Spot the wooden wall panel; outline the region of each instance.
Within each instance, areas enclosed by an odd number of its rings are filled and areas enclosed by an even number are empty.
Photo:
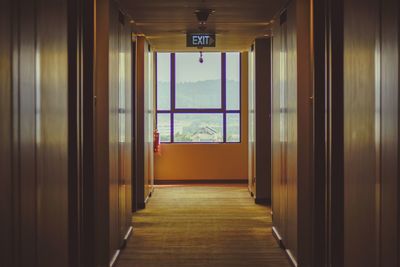
[[[398,150],[399,144],[398,136],[399,132],[398,118],[399,114],[399,41],[399,2],[394,0],[382,0],[381,33],[381,136],[381,185],[381,245],[380,266],[400,266],[398,251],[399,244],[398,239],[399,223],[398,219],[399,195],[399,174],[398,170],[399,160]]]
[[[344,37],[344,135],[345,187],[344,196],[345,200],[344,219],[344,262],[345,266],[375,266],[378,261],[377,249],[379,222],[376,207],[380,206],[379,183],[379,177],[380,168],[377,164],[377,156],[379,152],[379,121],[374,120],[379,117],[380,101],[377,97],[377,83],[379,83],[375,67],[378,63],[375,49],[378,26],[379,6],[376,0],[361,1],[354,0],[345,2],[344,24],[345,22]]]
[[[132,158],[132,111],[131,70],[131,31],[126,18],[120,13],[119,30],[119,154],[120,156],[119,167],[119,225],[120,243],[123,243],[124,238],[132,224],[132,220],[131,215],[132,211],[131,202]]]
[[[110,2],[109,41],[109,86],[108,91],[109,115],[108,113],[109,123],[108,127],[109,131],[109,138],[108,142],[109,146],[109,230],[110,242],[109,247],[111,256],[113,256],[115,252],[120,247],[119,220],[119,164],[120,160],[119,155],[119,80],[119,25],[118,10],[116,4],[112,1]]]
[[[144,208],[145,204],[150,196],[153,189],[154,181],[154,162],[153,143],[154,115],[154,86],[153,81],[154,65],[152,53],[147,40],[143,37],[137,37],[137,53],[136,100],[136,133],[137,138],[136,143],[137,167],[136,171],[138,208]]]
[[[7,266],[68,266],[68,200],[68,108],[68,72],[67,11],[66,1],[43,1],[34,2],[28,1],[13,1],[13,9],[6,3],[2,3],[2,9],[1,43],[1,136],[0,140],[1,152],[2,186],[2,204],[6,205],[2,211],[7,219],[1,228],[7,232],[1,235],[7,238],[0,243],[8,246],[1,251],[6,253],[2,262]]]
[[[131,57],[130,44],[131,46],[131,34],[129,25],[125,16],[119,11],[119,7],[117,3],[112,1],[110,6],[109,57],[109,92],[108,96],[109,110],[109,171],[109,245],[110,255],[112,256],[124,246],[124,239],[131,226],[131,193],[130,189],[131,181],[131,169],[132,145],[130,140],[131,132],[131,119],[129,107],[131,106],[131,66],[129,58]]]
[[[310,1],[297,0],[294,14],[293,3],[288,6],[286,34],[284,25],[274,25],[273,69],[273,196],[274,226],[283,238],[283,243],[294,255],[300,266],[309,266],[317,262],[316,266],[328,265],[337,266],[398,266],[399,196],[398,170],[399,160],[399,50],[399,1],[388,0],[384,1],[373,0],[325,1],[327,14],[317,18],[325,21],[327,28],[314,25],[319,32],[317,37],[325,39],[326,47],[318,46],[318,62],[326,65],[324,71],[317,71],[318,77],[313,77],[311,69],[313,57],[312,34],[314,29],[309,26]],[[287,146],[279,146],[280,122],[285,119],[277,115],[287,115],[289,128]],[[316,152],[326,153],[328,165],[322,167],[321,158],[312,158],[314,141],[318,141]],[[277,96],[285,92],[285,80],[288,88],[287,110],[277,103],[282,99]],[[287,36],[287,58],[282,61],[283,49],[284,36]],[[319,85],[318,98],[314,99],[312,79]],[[312,220],[327,224],[319,227],[317,232],[312,226]],[[316,255],[318,243],[327,247],[318,249],[327,255]],[[314,119],[318,120],[318,131],[314,131]],[[313,114],[314,105],[322,114]],[[312,132],[324,135],[313,139]],[[312,170],[317,170],[319,176],[314,178]],[[287,176],[287,196],[284,188]],[[315,242],[320,239],[328,238],[321,243]],[[312,201],[323,201],[322,205]],[[322,208],[313,213],[315,207]],[[325,67],[319,64],[315,69]]]
[[[274,211],[274,227],[282,239],[282,243],[287,251],[295,255],[296,254],[297,226],[297,161],[297,81],[296,50],[295,11],[295,5],[292,3],[278,18],[274,30],[273,81],[273,133],[273,168],[275,195],[275,202],[274,206],[277,212]]]
[[[154,54],[151,50],[150,44],[146,40],[145,51],[145,100],[145,114],[144,112],[145,120],[145,162],[145,176],[146,181],[145,189],[146,195],[145,202],[151,195],[153,190],[154,182],[154,162],[153,139],[153,132],[156,127],[155,122],[155,98],[154,71]]]
[[[249,181],[248,186],[250,191],[253,196],[255,195],[255,182],[256,184],[255,177],[256,173],[255,148],[255,88],[255,48],[254,43],[248,55],[249,57],[248,62],[249,60],[249,73],[248,78],[249,82],[248,91],[248,107],[249,111],[248,124],[248,154],[249,158],[248,165],[248,173]]]
[[[136,88],[135,92],[136,96],[136,115],[135,113],[136,121],[136,143],[135,141],[136,155],[136,197],[137,201],[136,201],[138,209],[143,209],[145,205],[144,201],[146,197],[145,194],[145,164],[145,131],[145,115],[144,117],[145,103],[144,101],[145,97],[145,79],[144,81],[145,73],[145,47],[146,43],[145,38],[141,37],[137,38],[136,75]]]
[[[137,203],[137,169],[136,140],[137,142],[136,129],[137,126],[136,121],[136,115],[137,111],[136,106],[137,105],[136,100],[136,92],[137,62],[136,57],[137,51],[136,38],[132,33],[130,37],[131,39],[131,59],[130,57],[132,67],[131,72],[131,102],[131,121],[132,127],[131,131],[132,153],[132,171],[131,169],[132,175],[131,183],[132,199],[131,205],[132,209],[132,213],[138,210]]]
[[[329,149],[326,154],[328,158],[326,176],[324,190],[326,190],[322,199],[317,199],[320,203],[324,201],[328,212],[320,214],[322,218],[317,218],[325,222],[323,226],[328,232],[327,241],[325,244],[327,257],[326,264],[330,264],[333,266],[344,266],[344,251],[343,247],[344,239],[344,210],[345,206],[344,191],[344,90],[344,71],[343,73],[344,59],[343,55],[344,47],[344,16],[343,11],[344,5],[343,1],[334,1],[325,4],[331,6],[328,14],[330,19],[322,18],[329,26],[324,29],[328,28],[331,39],[326,40],[327,44],[325,48],[320,55],[329,62],[323,72],[328,76],[323,78],[326,87],[326,93],[330,100],[324,104],[324,109],[327,113],[328,122],[324,127],[328,134],[324,136],[324,140],[329,140],[324,149]],[[320,176],[316,176],[315,180],[324,180]],[[326,196],[327,192],[331,196],[328,202]],[[320,237],[314,233],[314,239]],[[326,31],[322,34],[326,37]],[[325,107],[328,102],[329,108]],[[330,57],[325,56],[329,53]],[[317,187],[317,190],[323,190]]]
[[[281,194],[283,193],[282,166],[282,161],[281,130],[280,126],[281,120],[280,87],[281,81],[280,77],[281,63],[281,28],[278,22],[273,27],[273,36],[272,45],[273,49],[272,56],[272,108],[272,164],[271,168],[272,174],[272,206],[274,227],[282,231],[283,227],[282,223],[284,214],[282,207]]]
[[[287,10],[284,10],[278,20],[273,29],[273,47],[273,121],[272,127],[273,131],[273,141],[272,149],[273,165],[272,169],[273,175],[274,193],[274,214],[273,219],[274,225],[274,229],[282,239],[282,244],[285,248],[289,248],[288,225],[289,216],[288,209],[288,119],[288,83],[289,52],[288,49],[288,23]]]
[[[151,67],[150,48],[150,44],[146,39],[144,46],[144,93],[144,140],[144,168],[145,190],[145,204],[149,200],[151,189],[151,181],[150,177],[151,173],[151,162],[153,159],[149,150],[149,149],[153,149],[150,146],[152,139],[152,132],[153,128],[151,122],[151,113],[153,109],[151,105],[151,93],[152,88],[148,87],[151,85],[150,80],[150,75],[149,71]]]
[[[336,266],[399,266],[399,220],[399,172],[399,6],[398,1],[390,0],[380,1],[376,0],[364,1],[324,1],[328,12],[317,20],[315,25],[320,34],[328,34],[325,48],[320,47],[316,55],[319,60],[323,58],[325,63],[315,67],[323,70],[315,80],[320,81],[325,78],[325,87],[328,100],[325,104],[327,132],[325,136],[328,160],[325,198],[319,198],[326,202],[327,217],[318,219],[327,223],[324,227],[331,233],[327,236],[325,265]],[[318,26],[322,19],[328,26],[325,30]],[[344,165],[344,175],[341,173]],[[323,179],[322,175],[317,179]]]
[[[327,184],[330,175],[327,170],[330,164],[329,160],[330,156],[328,151],[329,145],[326,143],[327,139],[333,139],[330,137],[330,129],[326,126],[329,125],[331,105],[329,91],[331,84],[327,83],[330,74],[335,72],[328,73],[327,68],[322,66],[327,65],[329,61],[326,55],[328,47],[328,40],[326,37],[326,30],[329,24],[326,18],[328,12],[321,12],[321,10],[328,10],[328,6],[327,1],[319,1],[314,3],[312,14],[314,20],[312,25],[314,34],[313,38],[314,60],[314,157],[318,160],[318,164],[314,164],[314,187],[313,192],[314,200],[313,221],[312,225],[313,229],[313,237],[312,266],[324,266],[328,265],[328,257],[331,256],[327,253],[328,241],[328,236],[340,226],[337,223],[330,229],[326,227],[328,215],[330,217],[328,210],[328,205],[326,200]],[[341,101],[335,97],[336,106],[340,105]],[[335,148],[340,148],[340,142],[335,141]],[[339,231],[334,235],[339,239],[342,231]],[[335,200],[335,204],[340,206],[340,201]],[[335,90],[335,92],[340,92],[340,87]],[[338,215],[335,220],[341,221]],[[338,160],[342,162],[342,154]],[[335,62],[341,57],[335,57]],[[340,116],[340,114],[335,112],[335,116]],[[334,124],[333,128],[336,130],[336,124]],[[333,134],[335,139],[338,134]],[[334,42],[339,45],[340,41]]]
[[[298,97],[298,67],[297,63],[298,45],[297,27],[296,2],[292,2],[278,20],[274,28],[273,73],[273,102],[273,142],[272,146],[273,164],[274,195],[275,202],[274,207],[278,213],[274,213],[274,225],[276,230],[281,236],[286,249],[297,259],[298,225],[298,186],[299,182],[298,173],[298,149],[299,145],[298,136],[298,121],[299,117],[298,104],[301,100]]]
[[[273,28],[273,53],[272,138],[272,160],[274,229],[280,235],[283,244],[293,263],[308,267],[310,263],[312,228],[312,189],[313,135],[313,99],[311,33],[311,0],[296,0],[289,3],[284,11],[276,18]]]
[[[398,252],[398,164],[399,160],[398,125],[399,109],[398,105],[399,45],[398,41],[399,27],[399,2],[390,0],[384,1],[356,1],[341,1],[333,5],[331,23],[335,58],[339,57],[341,34],[344,36],[344,64],[338,65],[339,61],[330,58],[333,70],[328,82],[336,85],[330,94],[339,101],[331,101],[332,111],[341,114],[340,94],[343,93],[344,105],[343,123],[344,149],[344,175],[343,180],[332,174],[339,173],[335,168],[340,168],[341,164],[337,161],[338,154],[332,154],[332,159],[331,182],[335,187],[331,189],[332,196],[329,205],[330,213],[338,216],[330,219],[335,231],[339,230],[342,223],[344,228],[343,239],[334,237],[329,240],[332,245],[330,254],[337,257],[329,259],[334,266],[399,266]],[[336,131],[340,128],[338,115],[332,114],[335,131],[330,145],[332,148],[340,146],[340,134]],[[342,21],[337,21],[340,16],[344,14],[343,29],[337,26]],[[334,203],[339,201],[345,204],[340,208]],[[344,207],[344,221],[338,221],[342,216]],[[340,82],[344,76],[343,91]],[[343,262],[337,258],[344,254]],[[339,185],[342,185],[343,197]],[[340,8],[343,3],[343,12]],[[342,150],[335,148],[336,152]]]
[[[298,170],[297,166],[298,156],[298,131],[301,131],[298,127],[298,115],[303,110],[298,110],[298,92],[301,88],[298,85],[298,71],[299,73],[297,62],[297,39],[296,4],[294,1],[288,8],[287,15],[287,82],[287,105],[285,106],[287,115],[287,129],[286,158],[287,210],[287,227],[286,246],[297,258],[297,225],[298,219],[297,215],[298,195]],[[302,127],[306,127],[304,124]]]
[[[13,228],[14,224],[13,217],[13,192],[12,187],[13,183],[12,170],[11,168],[12,164],[12,120],[12,107],[11,102],[12,98],[11,75],[11,69],[12,65],[11,58],[12,52],[11,31],[12,33],[11,1],[2,1],[0,5],[0,167],[1,171],[0,188],[0,210],[2,214],[0,221],[0,254],[2,259],[2,263],[6,266],[13,266],[14,245],[13,238]]]
[[[69,220],[68,211],[69,194],[68,148],[69,144],[68,127],[68,77],[67,2],[62,0],[58,1],[21,1],[13,1],[13,10],[3,1],[1,10],[7,13],[2,14],[1,39],[1,108],[1,154],[1,168],[6,180],[12,184],[2,184],[1,188],[8,190],[2,193],[2,203],[7,204],[8,210],[4,211],[7,221],[2,224],[2,230],[8,231],[3,236],[9,240],[0,242],[8,247],[1,250],[7,254],[1,262],[7,266],[69,266],[69,238],[68,234]],[[13,166],[12,175],[8,172]],[[10,222],[13,228],[8,228]]]
[[[312,225],[314,201],[314,197],[313,193],[314,187],[314,159],[319,163],[320,159],[316,159],[314,155],[314,112],[315,101],[314,92],[313,53],[312,6],[315,1],[307,0],[297,0],[295,10],[296,24],[295,28],[296,32],[296,61],[297,75],[296,79],[297,83],[297,148],[298,146],[297,155],[297,204],[295,213],[297,217],[297,229],[293,231],[297,233],[297,252],[297,261],[300,266],[308,266],[311,264],[313,225]]]
[[[1,210],[3,214],[1,224],[2,263],[6,266],[78,266],[77,251],[71,253],[72,243],[78,244],[78,234],[82,234],[81,251],[84,255],[84,265],[93,266],[92,258],[96,257],[96,266],[107,266],[110,260],[109,239],[115,236],[116,249],[120,249],[124,237],[130,226],[130,173],[131,163],[123,165],[123,171],[119,171],[119,123],[118,106],[113,110],[115,126],[110,135],[108,122],[109,106],[108,76],[109,65],[108,22],[109,1],[96,1],[96,10],[102,15],[93,29],[91,23],[83,25],[77,22],[82,6],[89,15],[93,3],[68,2],[64,0],[49,1],[45,0],[31,1],[14,1],[12,6],[7,2],[1,2],[0,48],[1,108],[0,162],[2,172],[1,187]],[[109,80],[116,81],[116,97],[117,105],[121,78],[119,74],[120,43],[119,34],[123,35],[125,50],[123,61],[125,82],[122,86],[128,96],[126,106],[130,106],[130,28],[125,26],[123,32],[119,32],[118,10],[116,10],[117,39],[116,44],[117,74]],[[116,199],[110,198],[109,136],[115,137],[112,149],[117,147],[116,180]],[[93,72],[92,35],[96,29],[95,83],[93,88]],[[122,222],[111,237],[108,228],[110,219],[114,222]],[[82,185],[75,175],[79,168],[85,178]],[[127,162],[131,162],[131,148],[126,141]],[[86,225],[79,229],[78,214]],[[109,200],[116,200],[116,206],[109,208]],[[92,246],[97,255],[87,255]],[[95,174],[91,164],[95,157]],[[96,126],[95,137],[92,131],[92,125]],[[95,115],[91,112],[98,103]],[[85,34],[85,38],[80,39],[80,33]],[[82,148],[77,144],[83,139]],[[130,128],[126,127],[127,134],[130,135]],[[71,223],[77,224],[77,228],[71,227]],[[126,206],[121,213],[120,206]],[[88,222],[94,234],[87,227]],[[84,206],[81,198],[84,193]]]
[[[38,246],[37,250],[38,266],[68,266],[68,142],[68,80],[67,13],[67,1],[63,0],[50,1],[49,0],[38,1],[37,12],[37,57],[36,82],[38,87],[36,113],[37,111],[37,163],[38,179],[37,183],[38,189],[38,212],[37,216],[38,228]]]
[[[132,39],[131,30],[129,25],[125,25],[122,30],[121,38],[123,55],[124,74],[125,104],[125,132],[123,150],[124,182],[123,183],[122,189],[125,193],[125,199],[121,200],[125,202],[125,220],[122,224],[122,229],[123,237],[125,237],[127,231],[132,225],[132,216],[131,218],[132,210],[132,176],[134,171],[133,160],[134,156],[132,134],[133,125],[132,122],[133,110],[132,93],[132,49],[131,51]]]
[[[94,93],[95,97],[94,110],[94,169],[94,203],[99,206],[94,211],[95,232],[93,238],[95,242],[88,245],[94,245],[95,259],[96,266],[108,266],[111,257],[109,249],[110,240],[109,235],[110,224],[109,219],[109,178],[110,174],[109,153],[109,57],[109,45],[110,17],[110,0],[97,0],[96,5],[94,51],[95,51],[94,60],[95,69],[94,76]]]
[[[96,159],[107,157],[107,153],[97,144],[99,129],[107,119],[102,117],[102,124],[97,124],[96,118],[97,114],[95,109],[97,103],[102,108],[103,98],[98,92],[98,82],[95,70],[101,72],[105,69],[105,65],[97,66],[99,59],[98,55],[104,51],[94,42],[103,37],[103,33],[107,33],[107,28],[103,26],[101,35],[96,30],[95,12],[101,12],[103,7],[98,3],[101,2],[73,0],[68,2],[69,10],[68,14],[69,28],[69,70],[70,82],[69,96],[70,102],[68,107],[70,118],[69,132],[70,138],[69,160],[70,194],[69,208],[70,224],[69,228],[70,244],[70,266],[93,266],[98,263],[97,259],[107,257],[107,252],[96,253],[98,248],[105,245],[104,237],[106,232],[105,227],[101,228],[107,223],[105,218],[100,216],[96,206],[102,207],[100,213],[104,216],[107,205],[100,201],[98,187],[105,179],[101,171],[108,166],[104,164],[95,165]],[[100,16],[107,23],[107,16]]]
[[[256,203],[271,203],[271,87],[272,77],[271,66],[272,62],[271,55],[272,51],[270,38],[266,39],[256,39],[255,44],[255,126],[255,142],[256,148],[254,152],[256,164],[255,173],[256,180],[255,191]]]
[[[36,89],[35,76],[36,67],[35,34],[36,22],[35,15],[32,11],[35,7],[35,2],[26,0],[21,1],[20,12],[20,27],[19,32],[20,48],[20,62],[19,75],[24,77],[19,86],[20,100],[20,107],[19,111],[20,121],[20,161],[19,165],[20,171],[20,181],[21,185],[20,192],[20,208],[21,224],[20,237],[22,241],[20,249],[21,254],[20,261],[21,266],[32,266],[32,261],[36,256],[36,249],[31,249],[36,247],[36,242],[38,239],[36,231],[37,223],[37,203],[36,201],[38,194],[36,186],[37,182],[35,161],[36,151],[36,100]]]

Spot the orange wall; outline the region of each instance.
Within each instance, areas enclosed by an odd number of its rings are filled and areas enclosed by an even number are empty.
[[[238,144],[161,144],[161,155],[155,155],[155,179],[160,180],[247,180],[248,174],[248,98],[247,94],[248,82],[248,57],[247,53],[242,53],[242,100],[242,121],[241,125],[242,129],[242,143]]]

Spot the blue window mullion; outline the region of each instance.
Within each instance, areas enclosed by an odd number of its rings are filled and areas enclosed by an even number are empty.
[[[226,53],[222,53],[221,56],[221,79],[222,83],[221,90],[222,90],[221,94],[223,117],[223,142],[226,143],[227,139],[227,125],[226,106],[226,84],[227,86],[226,77]]]
[[[176,63],[175,58],[176,60],[175,53],[171,53],[171,72],[170,70],[171,76],[171,93],[170,97],[171,117],[170,123],[171,139],[171,143],[174,143],[174,131],[175,133],[174,124],[174,118],[175,106],[176,100],[175,102],[176,96]]]

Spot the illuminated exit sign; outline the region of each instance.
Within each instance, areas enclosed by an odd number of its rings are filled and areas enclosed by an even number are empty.
[[[187,47],[216,47],[216,36],[215,34],[207,33],[187,33]]]

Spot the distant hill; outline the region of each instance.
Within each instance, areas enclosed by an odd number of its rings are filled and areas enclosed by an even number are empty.
[[[176,86],[177,96],[177,107],[188,108],[213,108],[220,107],[221,99],[220,101],[221,91],[221,80],[204,80],[206,81],[178,83]],[[227,84],[227,99],[228,107],[234,109],[238,109],[240,101],[239,88],[239,83],[228,79]],[[165,107],[169,106],[169,83],[159,81],[158,86],[158,107]]]

